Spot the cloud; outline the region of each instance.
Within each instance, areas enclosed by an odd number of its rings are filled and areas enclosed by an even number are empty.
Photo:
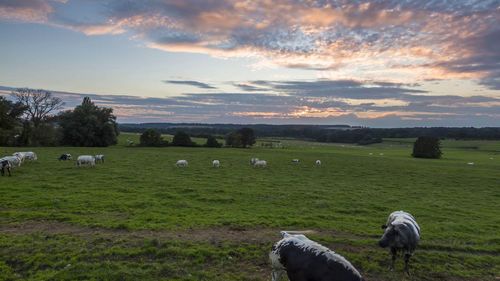
[[[74,30],[90,35],[129,34],[131,38],[143,41],[145,46],[170,52],[183,52],[202,53],[217,57],[251,57],[258,61],[253,65],[258,67],[279,66],[330,73],[336,80],[340,77],[352,78],[356,74],[358,79],[395,80],[405,83],[433,79],[478,79],[484,86],[498,90],[499,70],[499,41],[500,3],[496,0],[474,1],[434,1],[430,0],[408,1],[357,1],[337,0],[327,1],[263,0],[247,1],[217,0],[199,1],[195,0],[137,1],[112,0],[104,1],[69,1],[65,4],[48,0],[30,0],[24,1],[0,0],[0,19],[43,23]],[[63,8],[74,5],[74,9]],[[86,9],[75,9],[80,5]]]
[[[120,122],[189,122],[212,123],[264,123],[287,124],[333,124],[338,123],[379,127],[422,126],[496,126],[500,121],[500,97],[483,96],[435,95],[416,88],[418,86],[379,81],[323,80],[289,81],[258,80],[243,82],[230,82],[234,85],[240,85],[243,92],[225,93],[214,92],[196,93],[186,93],[180,96],[160,98],[146,98],[134,96],[112,95],[81,94],[62,92],[53,92],[66,102],[67,108],[71,108],[81,103],[84,96],[89,96],[96,104],[113,108]],[[0,87],[0,94],[8,94],[12,88]]]
[[[172,84],[187,85],[196,87],[202,89],[217,89],[217,88],[206,83],[201,82],[197,81],[189,80],[164,80],[163,82],[168,84]]]

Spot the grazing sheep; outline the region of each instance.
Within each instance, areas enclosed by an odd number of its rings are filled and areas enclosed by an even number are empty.
[[[188,167],[188,161],[186,160],[178,160],[175,165],[178,167]]]
[[[316,160],[315,163],[316,166],[321,166],[321,164],[322,164],[320,160]]]
[[[22,163],[25,160],[26,152],[16,152],[11,155],[18,157]]]
[[[301,234],[290,234],[286,232],[281,232],[283,238],[274,245],[269,255],[272,267],[272,281],[278,281],[285,272],[290,281],[363,281],[362,276],[350,262],[340,255]]]
[[[72,159],[72,155],[70,154],[61,154],[59,158],[58,159],[59,161],[63,161],[70,160]]]
[[[130,146],[134,145],[134,141],[133,141],[129,139],[127,139],[127,145]]]
[[[297,164],[301,163],[300,162],[300,160],[298,159],[292,159],[292,163]]]
[[[100,154],[99,155],[95,155],[95,159],[96,163],[104,163],[104,157],[105,159],[104,155]]]
[[[261,168],[267,167],[267,162],[264,160],[258,160],[252,165],[255,167],[263,167]]]
[[[383,248],[389,247],[392,255],[392,259],[390,269],[394,270],[394,265],[398,252],[403,252],[405,261],[405,271],[409,276],[409,260],[417,246],[420,239],[420,228],[413,216],[407,212],[401,211],[395,211],[389,215],[386,224],[382,226],[384,233],[379,242],[379,246]]]
[[[219,168],[220,166],[220,161],[218,160],[213,160],[212,162],[212,166],[216,168]]]
[[[21,158],[17,156],[13,155],[14,156],[6,156],[0,159],[1,160],[7,160],[12,168],[16,167],[20,167],[22,162]]]
[[[9,161],[7,160],[0,160],[1,174],[3,176],[5,175],[5,171],[7,171],[9,176],[11,176],[11,165]]]
[[[82,155],[80,156],[79,157],[78,155],[76,164],[79,168],[80,167],[83,165],[87,165],[91,167],[94,167],[96,162],[95,159],[95,157],[90,155]]]
[[[256,162],[260,160],[257,158],[251,158],[250,163],[251,165],[255,165],[255,161]]]
[[[37,156],[35,152],[30,151],[28,152],[16,152],[12,155],[19,157],[21,160],[22,161],[28,160],[32,161],[36,161],[37,160]]]
[[[467,165],[475,165],[475,163],[473,162],[468,162]]]
[[[379,153],[380,156],[383,156],[385,154],[383,153]]]

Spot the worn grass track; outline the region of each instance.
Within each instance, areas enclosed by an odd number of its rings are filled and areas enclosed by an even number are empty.
[[[280,229],[305,229],[315,231],[309,235],[345,256],[370,280],[492,280],[500,275],[500,168],[500,144],[496,142],[445,142],[445,157],[440,160],[410,159],[408,144],[404,139],[367,147],[328,145],[296,141],[284,141],[286,149],[134,148],[124,146],[125,139],[136,137],[124,134],[118,146],[107,148],[33,148],[39,155],[40,161],[16,169],[12,178],[0,178],[0,279],[11,280],[269,280],[268,250],[278,238]],[[389,212],[402,208],[415,215],[422,228],[422,244],[412,261],[413,277],[407,278],[401,274],[401,262],[396,272],[387,272],[389,254],[375,245],[381,233],[380,227]],[[77,169],[72,162],[57,162],[57,155],[68,152],[74,155],[106,153],[107,162],[94,168]],[[266,159],[270,166],[265,169],[254,169],[247,164],[250,157]],[[173,164],[179,159],[188,159],[188,169],[176,169]],[[221,159],[222,166],[219,170],[210,167],[211,159]],[[289,163],[292,158],[302,159],[300,166]],[[2,148],[3,154],[11,154],[15,148]],[[316,159],[322,159],[322,167],[313,167]]]

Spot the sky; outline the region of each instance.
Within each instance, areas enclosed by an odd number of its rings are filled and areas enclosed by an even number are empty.
[[[449,126],[500,126],[500,0],[465,1],[389,0],[356,1],[336,0],[96,0],[0,0],[0,95],[8,96],[13,89],[21,87],[50,90],[65,101],[66,108],[74,107],[86,95],[99,105],[112,107],[120,122],[195,122],[200,123],[341,124],[377,127]]]

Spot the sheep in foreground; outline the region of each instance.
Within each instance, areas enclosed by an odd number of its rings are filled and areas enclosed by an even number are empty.
[[[175,165],[178,167],[188,167],[188,161],[186,160],[178,160]]]
[[[81,155],[77,157],[77,161],[76,164],[79,168],[80,167],[84,165],[92,167],[94,167],[96,162],[95,159],[95,157],[90,155]]]
[[[290,281],[363,281],[362,276],[350,262],[340,255],[301,234],[290,234],[286,232],[281,232],[282,239],[273,245],[272,249],[269,255],[272,267],[272,281],[276,281],[280,280],[281,276],[286,273]]]
[[[392,255],[392,259],[390,269],[394,270],[394,265],[398,252],[404,252],[405,267],[405,271],[409,276],[409,260],[417,246],[420,239],[420,228],[413,216],[407,212],[401,211],[395,211],[389,215],[386,224],[382,226],[384,233],[379,242],[379,246],[383,248],[389,247]]]

